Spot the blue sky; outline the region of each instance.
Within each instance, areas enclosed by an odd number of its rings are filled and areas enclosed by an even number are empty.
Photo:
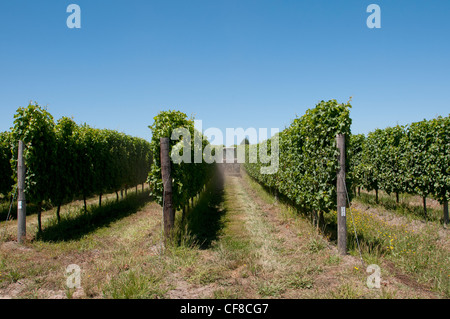
[[[33,101],[48,107],[56,120],[62,116],[73,116],[76,122],[89,124],[95,127],[116,129],[125,133],[150,139],[153,117],[161,110],[178,109],[203,121],[203,128],[216,127],[224,130],[228,127],[283,128],[321,100],[335,99],[344,103],[352,96],[352,133],[366,133],[374,129],[448,115],[450,111],[450,1],[436,0],[344,0],[340,1],[326,0],[303,1],[299,0],[149,0],[143,1],[63,0],[28,1],[17,0],[0,2],[0,131],[10,130],[16,109]],[[66,7],[73,2],[81,7],[81,29],[68,29]],[[381,29],[368,29],[366,7],[373,2],[381,7]]]

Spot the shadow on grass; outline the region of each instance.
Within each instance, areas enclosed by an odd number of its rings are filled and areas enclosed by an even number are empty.
[[[56,217],[52,219],[43,227],[43,231],[37,234],[36,239],[43,241],[63,241],[76,240],[98,229],[137,212],[147,203],[152,200],[147,191],[136,194],[132,193],[118,201],[112,200],[104,202],[100,208],[98,205],[92,205],[88,207],[88,211],[84,213],[84,208],[80,208],[73,212],[61,216],[61,222],[57,221]]]
[[[8,216],[9,211],[10,215],[8,220],[16,220],[17,218],[17,199],[15,199],[10,208],[10,203],[9,201],[5,201],[0,203],[0,221],[5,221]],[[37,210],[37,205],[33,203],[27,203],[26,208],[26,216],[30,216],[36,214],[37,214],[38,208]],[[51,205],[47,204],[44,203],[43,208],[43,210],[52,209]]]
[[[205,192],[201,194],[199,199],[196,204],[186,215],[185,221],[183,223],[180,227],[178,236],[177,237],[178,242],[182,241],[184,236],[189,236],[200,249],[206,249],[210,248],[213,241],[217,240],[220,234],[220,230],[224,227],[223,215],[227,212],[223,206],[224,196],[224,183],[223,176],[219,173],[217,173],[207,187]]]

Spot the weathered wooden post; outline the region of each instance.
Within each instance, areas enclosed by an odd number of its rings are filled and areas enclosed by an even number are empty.
[[[18,229],[17,240],[21,244],[26,236],[26,199],[24,191],[25,171],[25,166],[23,158],[24,147],[23,143],[20,139],[18,149],[18,168],[17,172],[18,186],[18,205],[17,211]]]
[[[164,191],[163,192],[163,211],[164,229],[165,239],[169,238],[169,237],[174,225],[174,213],[172,197],[172,183],[170,159],[169,150],[169,138],[160,138],[160,148],[161,170]]]
[[[337,207],[338,237],[338,251],[341,255],[345,255],[347,252],[347,237],[346,214],[346,201],[345,178],[345,135],[339,133],[336,138],[337,142],[337,147],[339,150],[339,170],[337,174]]]

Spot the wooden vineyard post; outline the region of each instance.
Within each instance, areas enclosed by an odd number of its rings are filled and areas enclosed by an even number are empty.
[[[337,174],[337,208],[338,236],[337,234],[338,242],[338,250],[339,254],[344,255],[347,253],[347,237],[346,214],[346,202],[345,177],[345,135],[339,133],[336,138],[337,142],[337,147],[339,150],[339,170]]]
[[[23,142],[20,139],[18,149],[18,169],[17,173],[18,185],[18,205],[17,212],[18,228],[17,239],[19,243],[22,243],[24,238],[26,237],[26,199],[24,191],[25,171],[25,167],[23,158],[23,154],[24,148]]]
[[[163,194],[163,211],[164,231],[165,239],[169,238],[171,232],[173,228],[174,222],[174,213],[172,197],[172,182],[170,161],[169,150],[169,138],[160,138],[160,148],[161,170],[163,185],[164,189]]]

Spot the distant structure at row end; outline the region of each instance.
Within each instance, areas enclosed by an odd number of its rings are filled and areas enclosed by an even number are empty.
[[[219,166],[223,174],[227,175],[236,176],[241,176],[240,169],[241,165],[237,160],[236,147],[224,147],[223,150],[223,162],[219,164]]]

